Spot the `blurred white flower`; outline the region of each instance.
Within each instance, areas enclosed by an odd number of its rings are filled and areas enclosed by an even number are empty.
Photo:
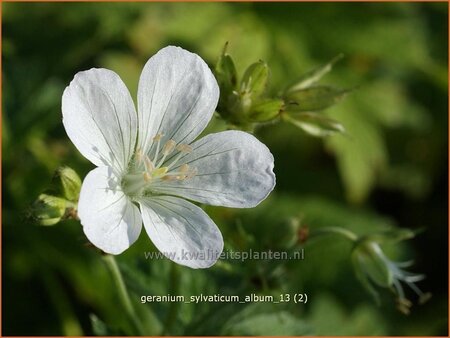
[[[110,254],[119,254],[131,246],[139,236],[143,223],[147,233],[157,248],[175,262],[194,268],[205,268],[214,264],[223,249],[223,240],[219,229],[202,209],[184,199],[220,206],[247,208],[256,206],[274,189],[273,157],[267,147],[250,134],[238,131],[227,131],[208,135],[194,142],[195,138],[202,132],[210,120],[218,102],[219,90],[216,80],[205,62],[197,55],[177,47],[169,46],[161,50],[148,61],[144,68],[139,81],[137,111],[127,88],[116,73],[105,69],[93,69],[78,73],[64,92],[62,100],[63,123],[69,137],[81,154],[97,166],[84,179],[79,200],[78,211],[85,235],[94,245]]]
[[[367,290],[373,295],[375,300],[379,303],[379,296],[374,286],[385,288],[390,288],[397,296],[397,307],[403,313],[408,314],[413,303],[407,299],[403,290],[402,283],[410,287],[419,297],[419,303],[425,303],[431,296],[430,292],[424,293],[415,283],[423,280],[425,275],[408,272],[403,269],[411,266],[414,262],[395,262],[390,260],[383,252],[379,244],[372,239],[365,239],[358,242],[353,249],[352,256],[356,274],[359,279]]]

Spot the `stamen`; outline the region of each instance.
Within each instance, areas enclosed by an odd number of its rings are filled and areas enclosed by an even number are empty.
[[[182,165],[181,165],[179,170],[181,173],[185,173],[189,171],[189,167],[190,168],[188,164],[184,164]]]
[[[411,310],[410,309],[412,305],[412,303],[408,300],[405,298],[398,298],[397,301],[397,309],[405,315],[409,315]]]
[[[136,156],[135,154],[136,160],[139,164],[142,160],[142,151],[139,147],[136,151]]]
[[[155,167],[153,163],[147,155],[145,158],[145,163],[146,171],[150,173],[155,169]]]
[[[197,168],[193,168],[193,169],[189,171],[190,172],[186,175],[186,179],[190,179],[194,177],[198,172]]]
[[[180,152],[179,154],[175,156],[174,160],[168,165],[169,168],[173,167],[180,159],[182,156],[191,152],[192,152],[192,148],[190,145],[184,144],[180,144],[175,148]]]
[[[163,134],[161,133],[156,134],[153,138],[153,141],[160,141],[163,136]]]
[[[165,145],[163,149],[163,153],[166,157],[168,155],[175,149],[176,143],[174,140],[168,140]]]
[[[164,135],[160,133],[158,134],[157,134],[153,137],[153,141],[156,141],[157,143],[156,150],[154,155],[153,162],[156,163],[158,155],[159,155],[160,141],[163,136]]]
[[[152,177],[148,172],[144,172],[143,175],[144,181],[148,183],[149,182],[151,181]]]
[[[190,145],[184,144],[180,144],[177,146],[177,150],[183,153],[187,153],[187,154],[192,152],[192,147]]]
[[[397,301],[401,304],[409,308],[410,307],[413,305],[411,301],[405,298],[399,298]]]
[[[176,180],[178,176],[168,175],[166,175],[161,178],[161,179],[165,181],[171,181]]]
[[[423,305],[425,303],[432,297],[432,294],[429,292],[425,292],[427,293],[423,293],[420,297],[419,300],[419,304]]]
[[[160,160],[156,166],[156,167],[160,167],[164,162],[167,156],[168,155],[175,149],[176,143],[174,140],[168,140],[164,146],[162,153],[163,153],[163,156]]]

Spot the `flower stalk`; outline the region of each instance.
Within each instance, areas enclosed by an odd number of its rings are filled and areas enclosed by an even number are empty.
[[[349,230],[341,227],[321,227],[321,228],[313,230],[309,236],[314,237],[322,235],[336,234],[349,240],[353,242],[355,242],[358,240],[358,236],[356,234]]]
[[[135,310],[133,306],[128,292],[123,278],[121,272],[113,255],[106,254],[102,257],[111,275],[115,285],[118,292],[119,299],[127,315],[135,330],[137,335],[144,335],[144,331],[141,323],[139,319],[136,314]]]

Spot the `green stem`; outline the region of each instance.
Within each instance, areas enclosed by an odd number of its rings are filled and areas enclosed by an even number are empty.
[[[321,235],[333,234],[337,234],[340,235],[353,242],[355,242],[358,240],[358,236],[354,233],[349,230],[339,227],[322,227],[317,229],[316,229],[311,233],[311,237]]]
[[[137,316],[133,306],[128,292],[121,273],[116,261],[113,255],[104,255],[103,258],[112,276],[114,282],[119,294],[119,298],[125,311],[134,327],[137,333],[137,334],[144,335],[143,329],[138,317]]]
[[[171,302],[167,316],[163,326],[162,335],[167,335],[170,328],[176,319],[177,317],[178,306],[178,302]],[[177,294],[179,291],[179,279],[180,279],[178,267],[175,263],[171,263],[170,277],[169,294]]]

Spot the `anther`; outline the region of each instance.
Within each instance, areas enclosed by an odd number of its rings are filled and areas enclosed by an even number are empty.
[[[186,179],[190,179],[194,177],[198,172],[197,168],[192,168],[194,169],[190,170],[186,176]]]
[[[167,176],[163,176],[161,179],[165,181],[173,181],[177,179],[177,176],[169,175],[165,175]]]
[[[181,173],[185,173],[189,171],[189,166],[188,164],[185,164],[181,165],[179,170]]]
[[[161,133],[156,134],[153,138],[153,141],[160,141],[163,136],[163,134]]]
[[[192,151],[192,147],[190,145],[184,144],[180,144],[177,146],[177,150],[183,153],[191,153]]]
[[[165,156],[168,155],[175,149],[176,143],[174,140],[168,140],[164,146],[163,151],[163,153]]]

